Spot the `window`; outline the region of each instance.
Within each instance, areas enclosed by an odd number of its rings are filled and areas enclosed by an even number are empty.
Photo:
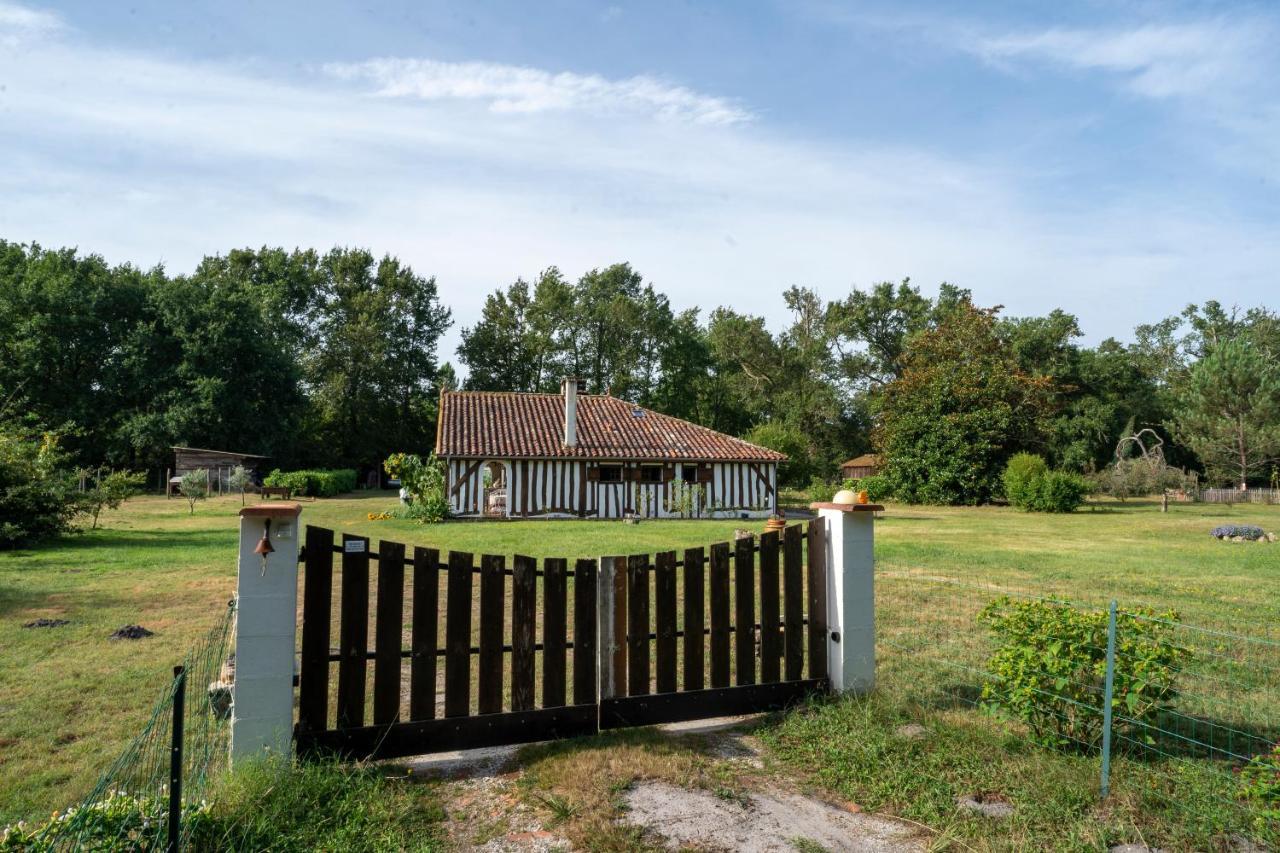
[[[640,469],[640,481],[646,483],[659,483],[663,482],[663,465],[643,465]]]
[[[623,470],[621,465],[600,465],[598,469],[599,474],[598,478],[600,482],[607,483],[617,483],[623,481]]]
[[[698,465],[687,463],[681,466],[681,480],[687,484],[694,484],[698,482]]]

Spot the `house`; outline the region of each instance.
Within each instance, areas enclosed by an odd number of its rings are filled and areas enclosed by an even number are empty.
[[[183,475],[192,471],[202,470],[207,472],[209,489],[215,493],[229,491],[228,480],[231,472],[235,467],[242,466],[253,475],[257,482],[258,467],[270,457],[245,453],[176,446],[171,448],[175,456],[175,463],[167,479],[167,495],[171,496],[176,492]]]
[[[646,517],[766,517],[777,510],[777,465],[785,455],[680,419],[658,413],[611,396],[580,394],[577,379],[566,379],[559,394],[502,392],[444,391],[440,401],[436,456],[445,461],[452,512],[461,517],[566,517],[619,518],[630,515]]]
[[[881,457],[875,454],[864,454],[845,461],[840,467],[842,479],[860,479],[865,477],[878,475],[882,467]]]

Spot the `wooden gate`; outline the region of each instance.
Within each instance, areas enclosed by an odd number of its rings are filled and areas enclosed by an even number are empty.
[[[677,552],[570,561],[560,558],[505,557],[440,551],[381,541],[375,553],[368,539],[308,526],[303,552],[303,614],[296,741],[299,754],[328,751],[355,758],[380,758],[580,736],[611,728],[780,709],[827,685],[826,570],[821,519],[776,533]]]

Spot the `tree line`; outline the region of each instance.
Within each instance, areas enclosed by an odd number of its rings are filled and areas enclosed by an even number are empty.
[[[777,316],[757,316],[728,307],[675,310],[667,296],[624,262],[569,278],[555,267],[493,290],[456,351],[470,389],[554,392],[565,374],[579,377],[589,392],[613,395],[780,450],[791,457],[781,474],[788,485],[835,479],[840,461],[870,450],[884,454],[892,492],[905,500],[976,504],[1000,495],[1000,473],[1014,453],[1034,452],[1054,468],[1083,474],[1109,466],[1120,438],[1147,428],[1161,436],[1167,461],[1221,484],[1270,483],[1280,451],[1280,317],[1264,307],[1241,310],[1210,301],[1135,329],[1132,340],[1083,345],[1078,319],[1062,310],[1021,318],[975,303],[971,291],[944,283],[932,297],[908,281],[880,283],[828,302],[813,289],[793,286],[782,291]],[[162,469],[174,444],[265,454],[281,467],[374,467],[393,452],[426,453],[433,447],[439,390],[459,383],[451,366],[437,358],[440,338],[453,322],[433,280],[395,259],[354,247],[329,250],[245,249],[205,258],[189,276],[107,263],[96,255],[0,241],[0,419],[54,431],[77,464]]]

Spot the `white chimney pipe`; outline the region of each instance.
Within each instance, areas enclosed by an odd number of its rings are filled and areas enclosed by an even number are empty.
[[[572,377],[566,377],[562,382],[562,392],[564,399],[564,447],[573,447],[577,445],[576,432],[577,378]]]

